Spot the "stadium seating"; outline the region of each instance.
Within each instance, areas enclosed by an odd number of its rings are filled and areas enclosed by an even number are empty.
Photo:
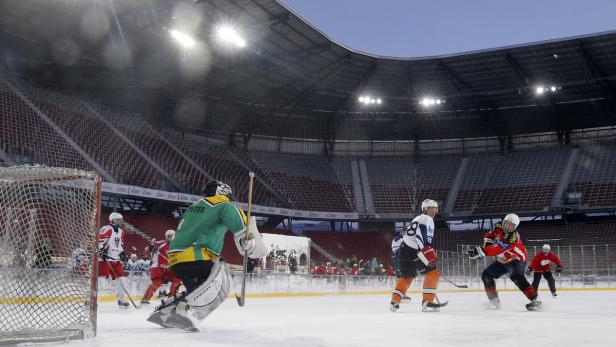
[[[183,134],[171,130],[167,130],[162,133],[167,139],[173,143],[207,172],[213,177],[228,184],[234,189],[234,193],[237,199],[241,201],[247,201],[248,189],[248,170],[239,163],[229,152],[227,148],[220,145],[207,143],[206,139],[197,135]],[[255,180],[253,198],[253,203],[269,206],[279,206],[280,204],[274,196],[257,180]]]
[[[10,90],[0,83],[0,147],[15,164],[26,163],[36,163],[86,169],[92,170],[92,166],[86,161],[58,134],[45,122],[24,102]]]
[[[326,156],[306,155],[298,155],[278,153],[252,152],[255,163],[261,167],[277,190],[284,194],[290,202],[300,209],[347,212],[352,210],[351,203],[348,197],[348,187],[343,187],[339,182],[333,165]]]
[[[169,129],[159,132],[147,124],[141,115],[106,109],[95,111],[80,98],[59,93],[25,81],[11,80],[14,85],[80,147],[120,183],[171,191],[181,191],[198,194],[210,176],[230,184],[239,200],[247,201],[247,174],[250,169],[260,175],[254,186],[254,203],[268,206],[284,206],[286,200],[299,209],[344,212],[352,212],[356,210],[351,163],[352,159],[365,161],[376,213],[418,213],[420,201],[426,198],[438,200],[443,211],[463,159],[461,155],[422,156],[417,159],[406,157],[332,157],[316,154],[295,154],[244,150],[228,146],[222,141]],[[511,152],[504,155],[495,153],[471,154],[453,206],[453,214],[464,215],[548,211],[571,152],[569,147],[548,148]],[[39,163],[93,170],[93,166],[6,84],[0,85],[0,155],[0,165],[6,166],[15,163]],[[582,208],[616,207],[616,145],[612,143],[581,145],[566,191],[582,193]],[[155,166],[159,167],[172,178],[168,179]],[[128,144],[125,136],[137,149]]]
[[[549,150],[517,152],[509,153],[505,155],[495,154],[481,154],[470,156],[467,171],[463,179],[453,211],[466,211],[472,213],[489,213],[513,211],[540,211],[549,207],[562,173],[567,163],[567,159],[570,153],[569,149],[547,149]]]
[[[588,207],[599,207],[616,206],[616,145],[612,144],[598,145],[581,148],[576,163],[568,189],[569,192],[582,192],[582,204]]]

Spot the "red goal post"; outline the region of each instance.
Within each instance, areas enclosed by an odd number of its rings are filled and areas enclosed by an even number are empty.
[[[23,165],[0,169],[0,344],[34,341],[49,341],[85,338],[96,335],[97,289],[97,255],[100,212],[101,179],[98,173],[68,168],[56,168],[37,165]]]

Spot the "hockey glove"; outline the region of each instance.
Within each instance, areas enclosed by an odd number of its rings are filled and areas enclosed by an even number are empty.
[[[526,276],[527,276],[531,275],[532,271],[532,270],[531,268],[527,268],[525,272]]]
[[[124,251],[119,254],[119,257],[122,262],[126,262],[128,259],[128,255]]]
[[[466,254],[472,259],[477,259],[481,257],[485,256],[485,254],[482,250],[480,246],[476,246],[466,251]]]
[[[433,265],[437,263],[438,262],[438,258],[435,251],[432,247],[428,246],[424,246],[421,251],[417,254],[419,259],[426,265]]]
[[[153,254],[157,252],[158,252],[159,248],[154,245],[149,245],[148,248],[149,251]]]
[[[562,269],[563,268],[559,266],[557,267],[556,268],[556,273],[561,273]]]
[[[107,261],[109,258],[107,253],[107,249],[103,249],[99,250],[99,258],[103,261]]]

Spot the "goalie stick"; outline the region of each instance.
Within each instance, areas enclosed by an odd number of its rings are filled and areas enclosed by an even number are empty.
[[[252,210],[252,200],[254,177],[255,176],[254,172],[249,172],[249,182],[248,199],[247,218],[248,222],[246,226],[246,233],[244,239],[244,244],[248,241],[250,234],[250,218]],[[247,274],[248,261],[248,257],[245,251],[243,257],[242,280],[241,293],[238,297],[236,293],[236,299],[239,306],[243,307],[245,303],[245,294]]]

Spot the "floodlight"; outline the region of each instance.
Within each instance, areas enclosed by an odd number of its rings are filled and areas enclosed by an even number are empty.
[[[171,29],[173,30],[169,30],[169,34],[179,43],[183,46],[189,48],[195,46],[196,42],[191,36],[183,32],[177,30]]]
[[[551,86],[550,89],[551,92],[556,92],[557,88],[556,86]]]
[[[545,88],[542,86],[540,86],[535,89],[537,90],[535,90],[537,95],[541,95],[545,92]]]
[[[221,43],[234,45],[239,48],[242,48],[246,46],[246,41],[239,33],[236,28],[229,25],[220,25],[216,30],[216,35],[218,39]]]
[[[376,102],[378,103],[376,104],[382,104],[382,99],[381,98],[377,98]]]

